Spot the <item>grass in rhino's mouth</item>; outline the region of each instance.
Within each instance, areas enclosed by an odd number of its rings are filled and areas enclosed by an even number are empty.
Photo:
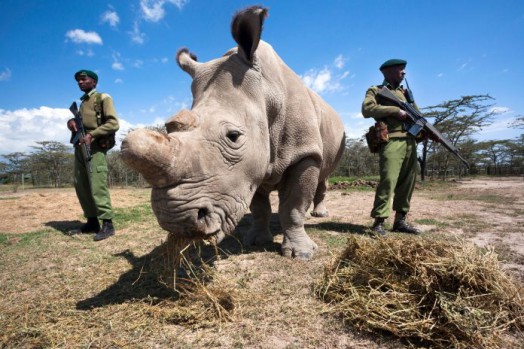
[[[170,235],[177,236],[180,240],[197,241],[202,241],[207,244],[208,243],[218,243],[225,237],[225,233],[222,230],[218,229],[217,230],[209,234],[204,233],[200,231],[186,231],[182,233],[178,232],[169,232]]]

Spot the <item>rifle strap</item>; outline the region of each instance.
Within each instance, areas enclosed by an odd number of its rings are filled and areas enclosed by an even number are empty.
[[[96,92],[94,105],[94,109],[96,114],[97,122],[97,126],[99,127],[107,121],[103,111],[103,104],[102,93]],[[113,148],[115,144],[115,132],[107,135],[99,137],[97,141],[99,146],[107,151]]]
[[[98,92],[95,92],[95,96],[94,109],[96,114],[97,122],[97,126],[101,126],[105,121],[106,120],[101,120],[104,118],[102,100],[102,94]]]
[[[407,79],[404,79],[404,80],[406,84],[406,89],[404,89],[404,95],[406,99],[406,100],[409,104],[414,105],[415,101],[414,100],[413,94],[409,86]]]

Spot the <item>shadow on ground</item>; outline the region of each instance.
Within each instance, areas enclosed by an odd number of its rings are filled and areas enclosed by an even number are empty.
[[[122,274],[116,282],[95,296],[79,301],[76,305],[76,309],[87,310],[113,304],[119,304],[134,300],[141,300],[154,304],[166,299],[175,299],[179,296],[176,291],[161,281],[164,275],[162,274],[166,269],[166,262],[167,241],[156,247],[148,254],[141,256],[136,256],[131,250],[125,250],[114,255],[126,259],[133,268]],[[218,259],[225,259],[229,256],[259,251],[272,251],[276,252],[280,250],[279,245],[274,243],[251,248],[243,248],[241,241],[243,233],[248,230],[252,220],[251,215],[246,215],[239,223],[233,234],[220,243],[217,248],[210,245],[196,244],[187,252],[187,257],[194,266],[200,267],[204,264],[211,266]],[[68,222],[49,222],[48,225],[66,234],[74,226]],[[278,234],[280,230],[278,219],[272,217],[272,222],[270,226],[272,233]],[[189,277],[183,270],[178,270],[176,276]]]
[[[76,229],[80,229],[83,223],[84,222],[82,222],[78,220],[73,220],[75,221],[50,221],[45,223],[45,226],[50,227],[66,235],[71,235],[71,231],[72,231]]]
[[[369,227],[361,225],[353,224],[349,223],[333,222],[328,221],[324,222],[310,224],[306,224],[305,227],[307,229],[314,229],[321,230],[332,231],[345,234],[355,234],[364,235],[369,234]]]
[[[166,270],[165,260],[166,262],[167,241],[156,247],[148,254],[141,256],[136,256],[131,250],[125,250],[114,255],[126,259],[133,268],[122,274],[116,282],[95,296],[79,301],[76,306],[79,310],[87,310],[113,304],[119,304],[134,300],[142,300],[154,304],[166,299],[177,299],[178,293],[162,281],[162,273]],[[233,234],[222,241],[216,248],[211,245],[196,244],[188,250],[187,258],[195,266],[200,267],[204,264],[211,266],[218,259],[222,260],[234,255],[256,252],[269,252],[280,253],[281,243],[274,243],[258,246],[242,247],[242,236],[249,228],[252,222],[252,215],[247,213],[238,224]],[[366,227],[352,224],[331,222],[322,222],[305,226],[310,229],[329,230],[342,233],[349,233],[364,234]],[[80,223],[76,221],[71,222],[48,222],[47,225],[65,234],[72,229],[78,227]],[[281,234],[281,228],[277,213],[271,215],[270,230],[273,235]],[[177,275],[186,278],[189,276],[182,270],[178,270]]]

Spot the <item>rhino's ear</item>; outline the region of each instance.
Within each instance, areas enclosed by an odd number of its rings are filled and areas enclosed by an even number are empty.
[[[200,65],[201,63],[197,62],[197,58],[195,54],[190,53],[188,49],[186,48],[181,48],[177,53],[176,58],[177,64],[193,78],[197,69]]]
[[[238,46],[238,50],[239,54],[243,55],[245,59],[251,63],[253,63],[254,54],[257,48],[261,38],[263,23],[268,14],[268,8],[264,8],[259,6],[252,6],[238,12],[234,17],[231,26],[232,35]]]

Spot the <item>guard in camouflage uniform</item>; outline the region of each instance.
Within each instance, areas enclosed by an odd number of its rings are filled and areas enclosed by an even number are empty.
[[[86,233],[95,232],[94,240],[97,241],[105,239],[115,234],[113,223],[113,212],[107,182],[108,169],[106,157],[106,152],[114,146],[115,134],[119,127],[119,121],[113,105],[113,99],[107,94],[97,92],[96,87],[98,80],[97,74],[89,70],[81,70],[75,73],[74,77],[84,94],[81,98],[80,112],[83,119],[85,136],[80,139],[79,144],[85,143],[90,148],[92,159],[87,163],[80,145],[75,147],[74,178],[76,193],[87,221],[81,228],[81,232]],[[78,131],[74,118],[70,119],[66,125],[73,133]],[[102,220],[102,226],[99,225]]]
[[[366,93],[365,99],[362,105],[362,115],[367,118],[372,117],[377,121],[383,121],[387,126],[390,141],[380,146],[379,155],[380,181],[376,190],[374,205],[370,216],[374,218],[373,232],[381,236],[386,235],[384,224],[390,213],[390,205],[391,197],[394,196],[392,209],[396,212],[393,227],[393,231],[415,234],[420,234],[419,230],[409,225],[406,221],[406,216],[410,208],[410,202],[415,185],[417,166],[417,140],[406,132],[404,122],[407,118],[406,112],[388,101],[377,96],[379,89],[385,86],[396,96],[403,101],[407,101],[406,96],[407,92],[401,84],[405,74],[406,61],[399,59],[391,59],[380,65],[380,70],[384,76],[384,81],[382,85],[369,88]]]

